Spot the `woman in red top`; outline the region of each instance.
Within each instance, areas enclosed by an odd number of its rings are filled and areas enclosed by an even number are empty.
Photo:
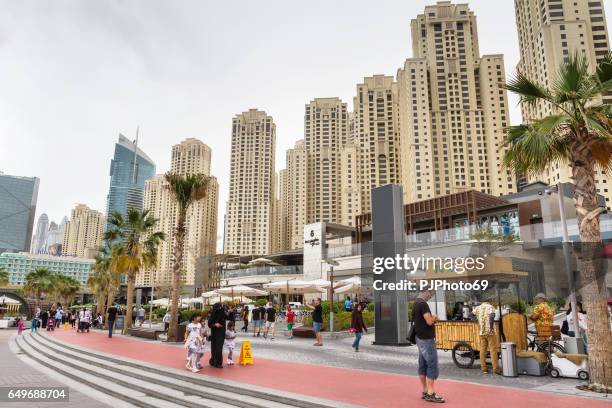
[[[289,335],[288,339],[292,339],[293,337],[293,327],[295,319],[295,314],[292,310],[290,305],[288,305],[287,308],[286,316],[287,320],[287,329],[289,333]]]

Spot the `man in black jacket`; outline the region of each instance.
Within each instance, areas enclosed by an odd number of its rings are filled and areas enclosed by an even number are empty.
[[[222,303],[215,303],[208,319],[208,324],[211,335],[211,357],[209,362],[212,367],[223,368],[223,357],[222,355],[225,338],[226,320],[226,314],[221,304]]]

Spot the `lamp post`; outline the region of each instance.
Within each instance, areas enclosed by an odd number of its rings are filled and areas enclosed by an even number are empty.
[[[562,231],[562,245],[565,267],[568,280],[568,284],[570,305],[572,309],[572,314],[574,337],[579,337],[579,330],[577,309],[576,302],[576,297],[571,262],[570,245],[571,243],[569,238],[563,195],[563,183],[559,182],[556,186],[556,191],[558,198],[558,202]],[[545,190],[545,192],[550,195],[555,191],[555,189]]]
[[[329,270],[330,282],[330,333],[333,334],[334,328],[334,285],[333,278],[334,266],[338,266],[340,263],[332,259],[326,259],[325,262],[330,266]]]

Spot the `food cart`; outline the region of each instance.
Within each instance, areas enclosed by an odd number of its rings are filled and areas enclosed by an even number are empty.
[[[435,325],[436,337],[436,348],[445,351],[451,350],[454,363],[461,368],[471,368],[480,350],[479,326],[477,321],[463,320],[438,320]],[[450,271],[443,271],[427,270],[424,276],[414,276],[413,280],[445,280],[449,282],[472,282],[485,280],[489,282],[488,288],[494,288],[499,304],[500,300],[499,284],[504,283],[515,283],[517,296],[520,299],[519,278],[529,275],[525,272],[512,270],[512,262],[510,258],[498,257],[489,257],[485,263],[485,267],[481,270],[469,270],[461,274]],[[505,341],[511,341],[517,344],[517,348],[525,350],[527,343],[527,328],[525,316],[519,313],[509,313],[502,316],[501,303],[499,309],[500,320],[495,321],[495,331],[498,335],[496,348],[500,351],[500,342]],[[432,301],[439,302],[437,292]]]

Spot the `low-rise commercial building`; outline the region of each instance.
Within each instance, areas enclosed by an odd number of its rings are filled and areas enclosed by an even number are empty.
[[[9,278],[9,285],[16,286],[20,286],[25,284],[27,274],[34,271],[39,268],[45,268],[53,272],[74,278],[83,286],[87,286],[87,281],[94,268],[95,260],[91,259],[66,256],[54,256],[45,254],[17,253],[13,253],[5,252],[0,255],[0,268],[4,268],[8,272]]]

